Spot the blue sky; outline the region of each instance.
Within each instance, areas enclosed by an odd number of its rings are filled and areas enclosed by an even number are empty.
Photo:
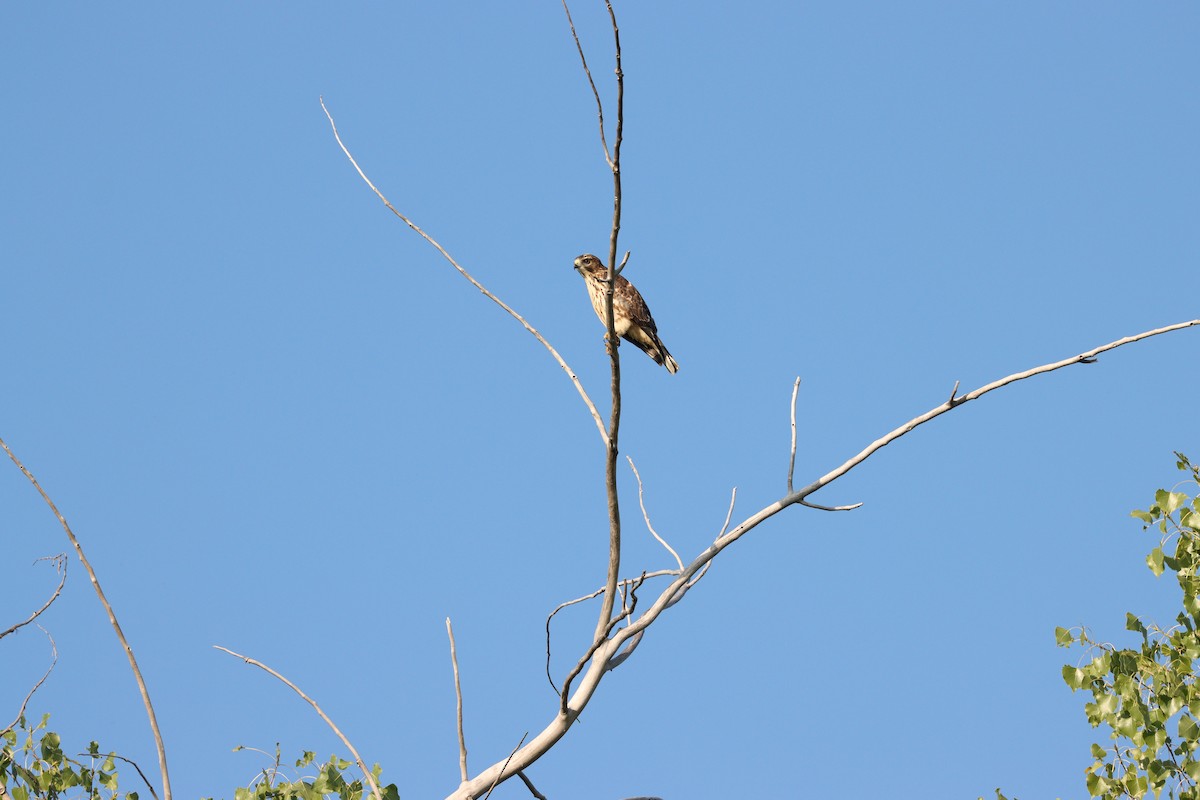
[[[606,252],[612,201],[591,99],[559,4],[5,4],[0,13],[3,352],[0,432],[53,495],[87,548],[146,672],[167,742],[176,797],[229,796],[267,763],[234,747],[341,750],[313,713],[274,679],[210,648],[217,643],[267,662],[312,693],[405,798],[446,796],[457,785],[453,692],[443,619],[455,620],[472,770],[492,764],[552,717],[556,702],[544,679],[544,616],[559,603],[601,586],[607,549],[602,447],[572,387],[541,347],[380,206],[337,148],[317,101],[323,94],[349,147],[384,193],[553,341],[599,402],[607,393],[601,330],[570,262],[582,251]],[[738,520],[781,496],[785,485],[790,385],[800,375],[798,484],[822,475],[887,431],[965,389],[1144,330],[1198,317],[1200,9],[1186,3],[688,3],[619,3],[627,85],[622,250],[682,370],[674,378],[626,346],[623,448],[640,467],[655,526],[687,559],[718,532],[735,485]],[[1093,733],[1058,670],[1080,654],[1054,648],[1054,626],[1084,624],[1121,643],[1125,611],[1169,621],[1177,591],[1141,564],[1155,540],[1127,515],[1176,478],[1171,450],[1200,454],[1196,414],[1198,331],[1157,338],[993,394],[906,437],[812,499],[864,507],[838,516],[795,507],[742,539],[604,684],[580,724],[529,775],[549,798],[796,796],[976,797],[1000,786],[1022,797],[1081,796]],[[43,619],[59,643],[60,665],[31,706],[80,749],[93,738],[152,769],[155,756],[131,675],[78,563],[62,598]],[[0,473],[5,619],[15,622],[50,593],[52,573],[33,559],[68,549],[62,531],[12,467]],[[41,634],[25,631],[2,642],[0,708],[15,708],[48,659]],[[629,573],[672,564],[642,528],[631,474],[621,472]],[[601,3],[575,3],[575,19],[606,97],[611,99],[609,34]],[[595,622],[591,607],[558,616],[555,674],[564,674]],[[495,797],[528,796],[509,783]]]

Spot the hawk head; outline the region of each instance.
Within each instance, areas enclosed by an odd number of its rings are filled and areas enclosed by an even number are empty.
[[[596,276],[607,271],[598,257],[590,253],[581,255],[574,260],[574,268],[585,276]]]

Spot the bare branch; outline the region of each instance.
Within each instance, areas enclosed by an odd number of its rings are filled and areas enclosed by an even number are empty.
[[[616,274],[619,276],[623,271],[628,262],[631,255],[631,251],[626,251],[626,252],[620,264],[616,269]]]
[[[511,758],[513,772],[521,770],[534,762],[564,736],[594,695],[612,656],[626,643],[638,636],[687,590],[695,578],[724,549],[766,520],[790,505],[798,504],[814,492],[845,474],[881,448],[932,419],[960,405],[1011,383],[1078,363],[1087,363],[1100,353],[1160,334],[1200,325],[1198,319],[1127,337],[1070,358],[1014,374],[985,385],[952,403],[948,400],[925,414],[913,419],[871,444],[859,454],[811,484],[784,497],[750,516],[733,529],[722,535],[700,554],[665,588],[651,605],[629,625],[620,629],[613,636],[589,648],[590,662],[576,689],[545,728]],[[510,768],[510,762],[490,766],[450,796],[455,800],[478,797],[485,788]]]
[[[538,791],[531,781],[525,774],[523,771],[519,771],[517,775],[524,783],[536,800],[549,800],[545,796]]]
[[[89,577],[96,593],[107,614],[110,624],[125,652],[145,707],[157,751],[163,788],[163,800],[171,800],[172,796],[166,758],[165,748],[147,687],[132,650],[118,622],[113,609],[102,590],[95,572],[85,555],[79,542],[66,520],[52,500],[32,474],[16,456],[6,443],[0,438],[0,445],[18,468],[35,488],[55,516],[66,533]]]
[[[795,380],[792,393],[790,422],[791,428],[791,441],[789,465],[787,477],[787,490],[789,494],[793,491],[793,478],[795,461],[797,438],[796,415],[796,406],[798,391],[801,381],[799,375]]]
[[[960,382],[956,380],[950,396],[948,402],[954,402],[956,398],[960,383]],[[791,488],[789,485],[789,490]]]
[[[446,624],[450,645],[450,652],[452,661],[457,707],[457,728],[459,747],[459,757],[461,777],[463,782],[468,781],[467,754],[463,723],[463,705],[459,670],[457,661],[455,641],[450,618],[446,617]]]
[[[631,457],[627,455],[627,459],[637,480],[639,503],[647,527],[653,536],[675,559],[681,572],[683,568],[683,564],[681,559],[673,548],[656,532],[649,519],[647,510],[644,503],[643,490],[643,484],[638,471]]]
[[[288,686],[312,707],[346,747],[354,758],[357,765],[370,785],[376,800],[383,800],[382,792],[372,772],[368,770],[363,760],[351,742],[313,699],[304,693],[298,686],[276,671],[261,662],[249,657],[242,655],[222,646],[213,645],[214,648],[241,659],[246,663],[256,666],[270,674]]]
[[[158,800],[158,796],[153,787],[140,767],[136,762],[132,760],[114,753],[108,753],[105,757],[119,760],[132,765],[142,779],[148,790],[155,799]],[[88,756],[92,754],[82,753],[78,756],[83,757]]]
[[[559,690],[551,675],[551,634],[550,627],[552,619],[561,611],[568,607],[596,598],[605,593],[605,587],[601,587],[593,592],[583,596],[559,604],[548,616],[545,624],[546,634],[546,674],[549,682],[555,693],[559,695]],[[647,579],[666,576],[674,576],[679,574],[679,570],[660,570],[646,573],[643,578]],[[627,586],[640,579],[625,579],[620,582],[620,586]]]
[[[605,295],[605,320],[611,368],[611,414],[608,428],[609,438],[607,443],[605,481],[610,525],[609,560],[606,589],[594,636],[595,643],[599,643],[606,635],[612,615],[620,569],[621,547],[621,530],[617,481],[618,438],[621,409],[621,377],[619,353],[619,339],[616,333],[613,305],[616,277],[616,254],[621,221],[622,195],[620,152],[623,139],[623,97],[624,85],[618,24],[610,1],[605,0],[612,26],[615,50],[616,112],[615,138],[610,163],[614,189],[613,212],[608,261],[608,283]]]
[[[599,120],[599,129],[605,160],[611,169],[615,165],[609,151],[605,136],[604,119],[602,103],[595,84],[589,69],[583,49],[576,31],[570,11],[565,0],[563,0],[563,8],[566,13],[572,36],[576,45],[584,71],[596,102]]]
[[[834,506],[827,506],[811,503],[800,499],[799,504],[815,509],[833,512],[854,510],[862,506],[861,502],[850,505]]]
[[[0,639],[31,623],[39,616],[46,611],[59,596],[65,584],[67,567],[66,555],[61,553],[54,556],[49,556],[37,559],[37,561],[49,560],[54,562],[55,567],[60,576],[59,583],[49,599],[27,619],[14,625],[8,629],[0,633]]]
[[[434,239],[393,206],[367,176],[343,142],[337,129],[335,121],[321,98],[320,104],[330,123],[333,134],[339,146],[366,184],[391,212],[438,251],[456,270],[483,294],[503,309],[537,339],[566,373],[592,416],[602,440],[607,444],[608,438],[600,413],[583,387],[576,374],[544,336],[518,313],[485,287],[469,273]]]
[[[729,525],[735,505],[737,492],[737,487],[733,487],[731,494],[731,499],[728,511],[722,529],[716,538],[719,539],[726,534]]]
[[[38,624],[37,626],[49,639],[52,650],[52,661],[50,665],[42,676],[29,691],[20,706],[16,717],[12,723],[0,731],[0,735],[7,733],[15,728],[24,716],[27,706],[32,696],[36,693],[49,677],[56,665],[58,656],[56,644],[52,636],[45,628]]]

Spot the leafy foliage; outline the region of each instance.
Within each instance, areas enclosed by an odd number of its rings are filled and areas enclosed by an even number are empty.
[[[114,753],[102,755],[96,742],[90,743],[86,752],[78,756],[86,762],[69,757],[63,752],[59,735],[46,729],[48,713],[37,726],[30,727],[24,717],[19,718],[15,726],[0,734],[0,787],[15,800],[58,800],[62,798],[86,798],[90,800],[113,800],[121,796],[127,800],[138,800],[138,792],[119,793],[115,760],[119,757]]]
[[[1085,628],[1056,628],[1058,646],[1082,645],[1092,656],[1090,662],[1064,666],[1062,676],[1071,690],[1090,690],[1093,700],[1084,706],[1089,721],[1095,728],[1104,725],[1110,730],[1110,745],[1092,744],[1093,763],[1085,770],[1089,795],[1104,798],[1161,796],[1164,790],[1171,799],[1200,800],[1200,687],[1194,666],[1200,653],[1200,495],[1159,489],[1149,510],[1133,510],[1132,515],[1160,534],[1158,545],[1147,555],[1146,564],[1156,577],[1173,570],[1182,593],[1182,607],[1174,626],[1165,629],[1147,623],[1131,613],[1126,615],[1126,629],[1141,634],[1140,647],[1123,649],[1093,639]],[[1182,485],[1200,486],[1200,467],[1193,466],[1185,456],[1177,452],[1177,467],[1189,475]]]
[[[48,713],[36,727],[30,727],[22,716],[14,728],[0,733],[0,798],[16,800],[138,800],[140,793],[133,791],[123,794],[119,790],[115,760],[125,760],[114,753],[102,754],[96,741],[90,743],[87,752],[78,756],[86,762],[65,756],[59,735],[47,729]],[[273,766],[263,770],[251,786],[235,788],[233,800],[369,800],[371,793],[362,779],[348,780],[344,772],[354,763],[332,755],[324,764],[316,765],[315,753],[307,751],[294,763],[297,770],[312,768],[313,774],[289,778],[280,767],[279,749],[277,745]],[[383,800],[400,800],[394,783],[385,787],[381,784]],[[371,772],[378,783],[382,768],[376,763]]]

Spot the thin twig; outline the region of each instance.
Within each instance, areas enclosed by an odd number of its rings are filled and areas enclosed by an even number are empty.
[[[795,380],[791,400],[790,427],[791,425],[791,441],[789,465],[787,476],[787,488],[789,494],[793,491],[793,479],[797,441],[796,410],[796,405],[799,387],[802,379],[798,376]]]
[[[599,131],[606,163],[613,168],[613,159],[610,154],[605,136],[603,108],[599,94],[589,69],[583,49],[576,31],[570,11],[565,0],[563,0],[563,8],[566,13],[572,36],[576,45],[586,77],[593,94],[597,107],[599,122]]]
[[[627,250],[620,264],[616,269],[616,274],[619,276],[623,271],[628,262],[631,255],[631,252]]]
[[[64,553],[53,556],[49,556],[38,559],[34,562],[48,560],[53,562],[60,576],[60,581],[49,599],[27,619],[14,625],[8,629],[0,633],[0,639],[31,623],[47,610],[50,606],[60,595],[65,584],[68,562]]]
[[[433,238],[393,206],[367,176],[342,140],[333,117],[325,105],[322,97],[319,102],[330,123],[333,134],[339,146],[360,176],[373,192],[393,214],[431,245],[465,278],[483,294],[503,309],[541,343],[568,376],[592,416],[602,439],[607,444],[608,438],[600,413],[584,389],[576,374],[544,336],[517,312],[485,287],[469,273]]]
[[[643,494],[643,484],[638,471],[631,457],[627,455],[627,459],[637,479],[639,503],[647,527],[653,536],[675,559],[681,572],[683,568],[683,564],[681,559],[673,548],[661,537],[657,533],[651,523],[645,506]]]
[[[0,731],[0,735],[6,734],[17,726],[24,716],[28,704],[32,697],[36,693],[49,677],[56,665],[58,656],[56,644],[51,634],[38,623],[37,626],[49,639],[52,650],[52,661],[50,665],[42,676],[29,691],[20,706],[16,717],[10,725]]]
[[[512,758],[521,747],[528,735],[528,730],[521,738],[517,745],[510,754],[504,765],[498,773],[490,788],[484,796],[484,800],[487,800],[502,777],[504,777],[504,772]]]
[[[450,618],[446,617],[446,626],[450,643],[450,653],[452,662],[457,708],[457,728],[459,747],[459,757],[461,777],[463,782],[468,781],[467,752],[465,740],[463,721],[463,704],[459,670],[456,653],[456,646]]]
[[[165,748],[147,687],[132,650],[117,620],[114,610],[104,594],[94,570],[86,557],[78,540],[66,520],[52,500],[32,474],[16,456],[6,443],[0,438],[0,444],[13,462],[33,485],[62,526],[89,576],[94,589],[107,614],[110,624],[125,652],[144,704],[157,751],[163,788],[163,800],[171,800],[172,796],[168,772]]]
[[[524,783],[536,800],[549,800],[545,796],[538,791],[529,778],[525,775],[524,771],[519,771],[517,775]]]
[[[338,727],[325,713],[316,702],[306,694],[295,684],[273,669],[261,662],[218,645],[213,645],[214,648],[241,659],[246,663],[256,666],[270,674],[288,686],[312,707],[337,736],[350,752],[354,758],[357,765],[370,785],[376,800],[383,800],[382,792],[373,774],[366,767],[365,763],[353,745]]]
[[[834,506],[827,506],[811,503],[805,500],[799,500],[799,504],[815,509],[833,512],[854,510],[862,506],[861,502],[850,505]]]
[[[954,402],[956,398],[960,383],[960,382],[956,380],[950,396],[949,398],[949,402]],[[790,491],[790,485],[789,488]]]
[[[568,607],[578,604],[602,595],[605,591],[605,587],[601,587],[593,592],[559,604],[548,616],[545,624],[546,636],[546,675],[551,686],[557,695],[559,690],[552,677],[551,670],[551,632],[550,628],[552,619],[561,611]],[[646,579],[668,576],[674,576],[679,574],[679,570],[660,570],[644,574]],[[625,579],[620,582],[621,587],[630,584],[639,579]]]
[[[140,767],[136,762],[132,760],[114,753],[105,754],[105,758],[111,758],[119,760],[129,764],[133,766],[145,784],[148,790],[155,799],[158,800],[158,796],[153,787]],[[78,754],[82,757],[92,754],[88,754]]]
[[[719,539],[727,532],[736,501],[737,491],[737,487],[733,487],[731,494],[731,500],[723,526],[721,530],[716,538]]]

